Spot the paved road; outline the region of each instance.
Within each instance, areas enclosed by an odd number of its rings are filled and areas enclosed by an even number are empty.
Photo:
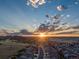
[[[59,57],[57,49],[53,47],[49,46],[43,46],[39,48],[38,49],[38,58],[36,59],[59,59]]]
[[[38,59],[43,59],[44,54],[42,48],[40,48],[38,49],[39,53]]]

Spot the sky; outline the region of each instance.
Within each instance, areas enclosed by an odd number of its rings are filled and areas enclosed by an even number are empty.
[[[48,19],[44,16],[47,14],[56,15],[54,14],[59,14],[63,15],[62,21],[65,22],[66,22],[72,25],[79,25],[79,0],[54,0],[46,1],[46,3],[42,5],[38,6],[38,8],[36,8],[31,5],[29,5],[28,7],[27,2],[26,0],[0,0],[0,29],[4,29],[15,30],[17,31],[21,29],[27,29],[29,31],[34,31],[39,25],[47,20]],[[57,10],[56,7],[60,5],[62,5],[66,7],[67,8],[61,11]]]

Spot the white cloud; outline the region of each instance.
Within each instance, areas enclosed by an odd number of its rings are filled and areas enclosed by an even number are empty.
[[[75,1],[77,2],[74,2],[76,5],[79,4],[79,2]]]
[[[27,5],[32,5],[34,8],[38,8],[38,6],[42,5],[47,1],[43,0],[27,0]]]
[[[69,13],[67,16],[66,14],[66,17],[70,17]]]
[[[60,5],[58,7],[57,5],[57,10],[60,11],[64,10],[66,8],[64,6]]]

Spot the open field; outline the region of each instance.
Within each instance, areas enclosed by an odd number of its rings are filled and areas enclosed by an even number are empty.
[[[11,56],[17,54],[17,51],[22,49],[26,47],[26,44],[19,43],[11,42],[0,42],[1,43],[2,43],[0,46],[0,59],[7,59]]]

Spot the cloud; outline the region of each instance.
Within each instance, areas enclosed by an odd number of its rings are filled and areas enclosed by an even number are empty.
[[[67,16],[66,14],[66,17],[70,17],[69,13]]]
[[[38,8],[38,6],[42,5],[47,2],[44,0],[27,0],[27,5],[31,5],[35,8]]]
[[[77,5],[78,4],[79,4],[79,2],[78,2],[77,1],[73,3]]]
[[[57,8],[58,11],[62,11],[66,8],[62,5],[58,5]]]

